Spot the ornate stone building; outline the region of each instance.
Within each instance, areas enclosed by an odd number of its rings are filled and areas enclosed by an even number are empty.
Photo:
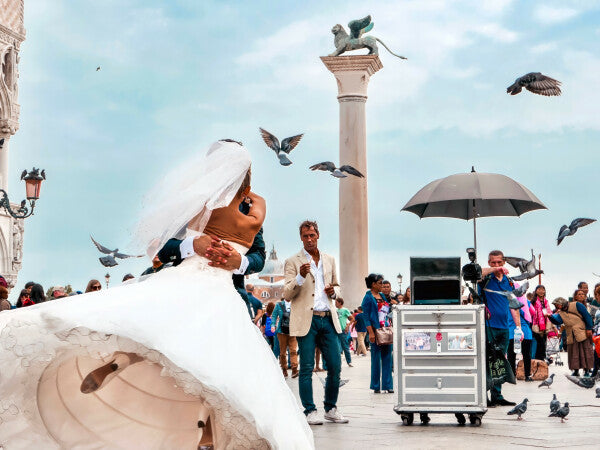
[[[18,80],[19,74],[18,69],[20,44],[25,40],[24,17],[24,0],[0,0],[0,188],[7,190],[8,186],[7,178],[9,171],[9,147],[11,136],[15,134],[19,127]],[[4,276],[11,288],[15,285],[18,273],[21,267],[24,226],[23,220],[17,220],[8,215],[5,210],[1,208],[0,213],[0,275]],[[19,205],[12,205],[16,209]]]
[[[266,261],[263,270],[257,274],[246,277],[246,285],[251,284],[254,286],[254,296],[261,300],[265,304],[271,301],[276,302],[281,300],[284,286],[284,263],[278,259],[274,245]]]

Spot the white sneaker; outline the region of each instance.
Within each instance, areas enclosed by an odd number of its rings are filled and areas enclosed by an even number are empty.
[[[335,407],[324,413],[324,418],[329,421],[336,423],[348,423],[349,421],[348,419],[344,417],[341,413],[338,412],[336,407]]]
[[[311,412],[306,416],[307,423],[310,425],[322,425],[323,421],[319,418],[316,410]]]

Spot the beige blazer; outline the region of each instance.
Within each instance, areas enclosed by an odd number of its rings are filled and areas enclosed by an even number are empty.
[[[300,266],[308,261],[303,249],[297,254],[287,259],[284,266],[285,282],[283,293],[283,297],[287,300],[291,302],[290,323],[290,336],[305,336],[308,332],[312,323],[314,302],[315,284],[313,273],[308,273],[302,286],[298,285],[296,277],[300,272]],[[336,295],[340,295],[339,286],[336,271],[335,261],[334,257],[321,252],[320,256],[322,260],[324,280],[325,284],[330,284],[335,287]],[[330,298],[329,305],[332,316],[333,324],[338,334],[342,332],[340,325],[334,300]]]

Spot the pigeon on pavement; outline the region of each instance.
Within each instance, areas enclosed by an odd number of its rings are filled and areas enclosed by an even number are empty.
[[[329,161],[326,161],[310,166],[310,169],[314,171],[316,170],[327,171],[331,172],[331,175],[337,178],[343,178],[347,177],[346,173],[360,178],[364,178],[364,175],[352,166],[348,165],[342,165],[341,167],[337,168],[334,163]]]
[[[520,269],[520,275],[511,278],[515,281],[527,280],[544,273],[544,272],[536,268],[536,259],[532,248],[531,252],[533,257],[528,261],[522,258],[514,257],[506,257],[504,258],[506,262],[513,267]]]
[[[507,415],[518,415],[517,420],[522,420],[522,416],[527,410],[527,404],[528,400],[529,399],[525,398],[522,403],[518,404],[514,408],[507,412]]]
[[[584,388],[589,389],[593,388],[595,385],[595,379],[590,377],[581,377],[570,375],[565,375],[567,379],[568,379],[575,384],[579,386]]]
[[[554,412],[558,410],[560,407],[560,403],[557,399],[556,394],[553,394],[553,398],[550,403],[550,412]]]
[[[557,239],[557,247],[562,242],[565,237],[570,236],[575,234],[580,227],[588,225],[596,221],[596,219],[584,218],[578,218],[573,220],[569,226],[563,225],[560,229]]]
[[[564,420],[569,420],[565,417],[569,414],[570,411],[568,402],[565,402],[563,406],[556,411],[555,412],[551,412],[549,416],[547,417],[560,417],[561,419],[561,423],[564,423]]]
[[[545,386],[549,389],[550,387],[553,383],[553,379],[555,375],[556,374],[552,374],[537,387],[539,388]]]
[[[531,92],[539,95],[550,96],[557,96],[561,95],[561,90],[560,88],[561,82],[550,77],[546,76],[539,72],[532,72],[518,78],[515,81],[512,85],[507,88],[507,93],[515,95],[521,92],[523,87],[524,87]]]
[[[529,286],[528,280],[525,283],[518,288],[514,289],[511,291],[498,291],[487,289],[485,289],[486,291],[498,294],[503,295],[509,300],[509,309],[520,309],[524,306],[516,299],[522,296],[526,293]]]
[[[108,267],[112,267],[118,265],[118,263],[115,258],[123,259],[130,258],[139,258],[145,255],[129,255],[118,252],[118,248],[113,250],[111,250],[103,246],[96,241],[90,236],[91,239],[99,251],[109,256],[101,257],[99,259],[103,266]]]
[[[274,151],[279,159],[280,164],[284,166],[288,166],[292,164],[292,162],[287,156],[298,144],[303,136],[303,134],[301,134],[285,138],[280,145],[279,139],[269,132],[261,128],[259,128],[262,138],[266,145]]]
[[[346,384],[351,380],[348,379],[340,379],[339,386],[340,387],[344,386]],[[326,386],[326,379],[319,376],[320,377],[318,377],[324,387]]]

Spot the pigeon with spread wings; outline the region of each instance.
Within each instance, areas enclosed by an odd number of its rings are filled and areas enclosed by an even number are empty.
[[[492,290],[485,288],[485,291],[505,296],[509,300],[509,309],[520,309],[524,306],[517,299],[518,297],[522,297],[527,291],[529,287],[529,283],[527,281],[518,288],[516,288],[511,291],[498,291]]]
[[[574,235],[580,227],[588,225],[596,221],[596,219],[582,218],[575,218],[569,226],[563,225],[560,229],[557,239],[557,247],[562,242],[565,237]]]
[[[278,138],[269,132],[261,128],[259,128],[262,138],[266,145],[274,151],[279,159],[280,164],[284,166],[288,166],[292,164],[292,161],[287,156],[298,144],[303,136],[303,134],[301,134],[285,138],[280,144]]]
[[[528,261],[523,258],[505,256],[504,259],[511,266],[519,269],[521,273],[517,276],[511,278],[515,281],[527,280],[533,278],[538,275],[544,273],[543,271],[536,268],[536,259],[532,248],[531,252],[532,258]]]
[[[118,263],[115,258],[123,259],[130,258],[139,258],[145,255],[130,255],[119,253],[118,249],[111,250],[98,243],[94,238],[90,236],[91,239],[98,250],[109,256],[100,257],[99,260],[103,266],[108,267],[112,267],[118,265]]]
[[[561,82],[559,81],[544,75],[539,72],[532,72],[518,78],[515,81],[512,85],[507,88],[507,94],[515,95],[521,92],[523,87],[524,87],[531,92],[539,95],[548,96],[557,96],[561,95],[561,90],[560,88]]]
[[[363,174],[353,167],[349,165],[342,165],[341,167],[337,168],[334,163],[329,161],[326,161],[310,166],[310,170],[316,170],[327,171],[331,172],[331,175],[337,178],[345,178],[349,174],[360,178],[364,178]]]

